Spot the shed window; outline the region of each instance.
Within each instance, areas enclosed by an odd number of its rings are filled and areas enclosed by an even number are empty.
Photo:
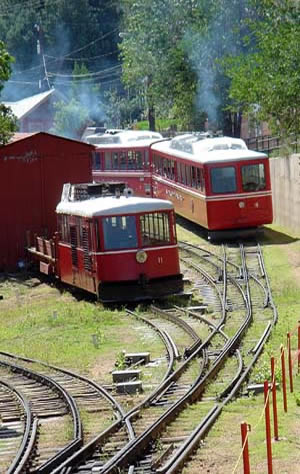
[[[233,166],[227,167],[219,167],[211,169],[211,177],[212,193],[231,193],[236,192],[237,188],[236,177],[236,171]]]

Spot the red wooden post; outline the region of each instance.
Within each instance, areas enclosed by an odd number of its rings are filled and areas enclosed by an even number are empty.
[[[287,412],[287,402],[286,383],[285,364],[284,348],[282,344],[281,346],[281,362],[282,380],[283,397],[283,401],[284,411]]]
[[[275,368],[275,358],[271,356],[271,371],[272,391],[272,396],[273,416],[274,434],[274,438],[277,442],[279,440],[278,431],[278,427],[277,406],[276,389]]]
[[[241,423],[241,433],[243,452],[243,458],[244,474],[250,474],[250,464],[249,459],[248,440],[248,434],[247,436],[248,430],[248,426],[250,431],[250,424],[249,426],[246,422],[242,422],[244,423]]]
[[[272,464],[272,457],[271,436],[270,418],[269,401],[269,382],[265,380],[264,385],[264,390],[265,412],[265,416],[266,436],[267,454],[268,470],[268,474],[272,474],[273,473]]]
[[[291,340],[290,333],[287,333],[287,341],[288,359],[289,378],[290,392],[291,393],[293,393],[293,381],[292,364],[291,345]]]
[[[298,321],[298,375],[300,372],[300,321]]]

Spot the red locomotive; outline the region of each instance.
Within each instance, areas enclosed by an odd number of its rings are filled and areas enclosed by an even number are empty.
[[[85,138],[88,142],[95,145],[96,149],[93,158],[93,163],[92,170],[93,180],[97,182],[113,181],[113,180],[126,182],[127,186],[133,189],[136,196],[151,196],[151,166],[149,154],[150,150],[150,144],[162,138],[161,134],[149,131],[119,131],[116,133],[107,133],[100,135],[94,135]]]
[[[130,196],[124,184],[93,183],[77,185],[64,185],[62,199],[56,209],[58,220],[58,231],[52,240],[47,240],[41,237],[36,237],[36,245],[28,248],[30,255],[40,263],[40,271],[47,274],[53,274],[63,282],[95,294],[102,302],[132,301],[157,298],[183,291],[183,281],[180,273],[174,211],[172,203],[166,200],[134,197]],[[125,194],[121,195],[122,187]]]
[[[151,150],[153,166],[152,183],[154,197],[170,199],[174,205],[176,213],[208,229],[210,238],[214,238],[222,231],[222,236],[231,235],[237,235],[238,229],[249,230],[272,222],[272,199],[269,164],[268,158],[266,154],[249,150],[243,140],[227,137],[210,138],[206,133],[192,133],[179,136],[171,140],[158,142],[151,146]]]

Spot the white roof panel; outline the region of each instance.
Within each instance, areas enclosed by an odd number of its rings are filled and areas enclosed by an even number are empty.
[[[120,215],[125,215],[142,212],[154,212],[160,210],[168,210],[173,209],[173,205],[170,201],[159,199],[120,196],[120,198],[109,196],[107,197],[103,197],[81,201],[70,202],[68,201],[62,201],[57,205],[56,212],[59,214],[66,214],[91,218],[97,216]]]
[[[198,140],[196,136],[191,134],[189,135],[180,136],[175,139],[156,143],[151,146],[152,150],[155,150],[172,155],[176,157],[200,163],[209,163],[244,160],[263,158],[267,158],[266,154],[248,149],[244,141],[240,139],[228,137],[205,138]]]
[[[155,141],[160,140],[163,138],[161,134],[156,132],[148,131],[144,131],[126,130],[115,134],[106,133],[99,135],[95,134],[85,137],[85,141],[101,148],[105,148],[106,147],[110,148],[139,147],[148,146]]]

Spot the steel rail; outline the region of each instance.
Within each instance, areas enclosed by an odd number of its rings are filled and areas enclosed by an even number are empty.
[[[93,381],[83,376],[66,369],[56,367],[38,360],[17,356],[6,352],[0,351],[0,355],[2,354],[8,357],[30,363],[35,363],[54,370],[71,376],[87,383],[100,392],[117,410],[119,414],[119,419],[109,427],[93,439],[86,445],[82,447],[82,442],[80,446],[67,447],[60,451],[60,458],[59,456],[59,452],[53,461],[49,460],[45,466],[46,472],[52,472],[50,474],[59,473],[61,469],[66,468],[73,462],[80,458],[85,449],[88,453],[95,449],[96,445],[102,442],[118,430],[125,424],[128,433],[129,439],[133,439],[135,436],[129,417],[125,417],[125,412],[119,403],[102,387]],[[37,473],[44,473],[44,471],[37,470]]]
[[[29,402],[20,391],[7,382],[1,379],[0,384],[6,387],[10,391],[14,393],[20,404],[23,408],[24,414],[24,422],[25,428],[23,434],[22,441],[16,454],[7,471],[7,474],[14,474],[21,473],[27,464],[29,455],[32,447],[36,439],[37,433],[37,419],[33,415]]]
[[[82,445],[83,438],[82,429],[79,412],[75,401],[60,384],[48,377],[20,366],[3,361],[0,361],[0,364],[13,372],[21,374],[26,377],[37,381],[43,385],[49,386],[64,400],[69,412],[70,412],[73,420],[73,440],[63,449],[62,456],[68,456]],[[49,460],[38,468],[36,472],[43,474],[52,473],[51,469],[55,468],[59,460],[59,452]]]
[[[248,376],[250,371],[258,358],[263,349],[263,345],[267,340],[273,327],[277,320],[277,310],[273,302],[267,274],[265,270],[264,263],[262,256],[261,249],[259,249],[260,253],[261,265],[263,272],[262,273],[266,280],[269,292],[269,298],[273,311],[273,323],[269,322],[255,349],[255,354],[252,360],[242,374],[242,360],[240,363],[241,371],[240,369],[241,376],[235,378],[235,382],[225,389],[219,397],[219,399],[227,395],[227,397],[220,406],[215,405],[208,415],[206,422],[197,427],[189,438],[185,441],[184,445],[164,467],[155,471],[160,474],[164,473],[171,474],[176,472],[183,467],[187,457],[195,448],[217,418],[226,404],[234,397],[239,390],[241,386]],[[246,269],[245,261],[244,261],[243,265]]]

